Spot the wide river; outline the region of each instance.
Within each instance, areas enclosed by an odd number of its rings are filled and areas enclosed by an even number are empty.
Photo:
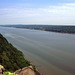
[[[32,63],[37,66],[38,70],[44,75],[75,75],[75,35],[73,34],[67,34],[61,33],[49,32],[37,30],[21,29],[18,28],[0,27],[0,34],[1,32],[4,36],[5,37],[6,37],[9,42],[13,44],[13,45],[24,53],[26,59],[27,59]]]

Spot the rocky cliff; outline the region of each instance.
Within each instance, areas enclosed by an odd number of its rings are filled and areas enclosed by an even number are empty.
[[[28,66],[30,67],[25,67],[16,71],[15,70],[15,74],[22,75],[42,75],[37,71],[35,72],[32,66]]]
[[[42,75],[37,71],[36,70],[35,66],[32,65],[29,61],[25,59],[23,53],[16,48],[10,43],[5,39],[7,38],[4,38],[0,33],[0,74],[2,74],[4,70],[4,67],[6,72],[5,74],[8,75],[10,74],[6,74],[8,70],[10,73],[13,72],[16,74],[21,75]]]
[[[8,71],[6,72],[5,73],[5,69],[1,64],[0,66],[0,75],[42,75],[37,71],[35,72],[32,66],[25,67],[21,69],[17,70],[16,71],[12,73]]]

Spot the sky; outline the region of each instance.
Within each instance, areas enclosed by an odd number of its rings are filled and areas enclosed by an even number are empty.
[[[0,0],[0,25],[11,24],[43,24],[47,25],[45,24],[50,25],[75,25],[75,0]]]

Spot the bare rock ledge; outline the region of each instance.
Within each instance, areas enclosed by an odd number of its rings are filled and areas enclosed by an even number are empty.
[[[32,66],[28,66],[30,67],[25,67],[14,72],[16,75],[41,75],[38,71],[36,72],[35,73]]]

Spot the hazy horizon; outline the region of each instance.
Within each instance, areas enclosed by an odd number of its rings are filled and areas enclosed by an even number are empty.
[[[7,25],[11,26],[10,25],[16,26],[14,25],[37,25],[35,26],[40,25],[38,26],[42,25],[43,27],[43,25],[54,26],[75,26],[75,24],[73,25],[64,24],[66,25],[59,24],[61,25],[55,24],[57,25],[45,24],[0,24],[0,26],[7,26],[5,25],[9,26]]]

